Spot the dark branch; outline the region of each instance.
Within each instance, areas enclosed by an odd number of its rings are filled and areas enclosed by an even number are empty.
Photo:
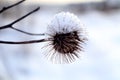
[[[13,25],[18,22],[22,20],[33,13],[39,10],[41,8],[39,7],[37,8],[25,15],[18,19],[7,25],[0,27],[0,30],[4,29],[9,28],[13,29],[22,33],[30,35],[45,35],[43,34],[36,34],[27,32],[14,28]]]
[[[41,8],[39,7],[34,10],[25,15],[11,23],[8,25],[12,25],[11,26],[25,18],[35,12],[39,10]]]
[[[28,44],[37,43],[49,41],[46,39],[42,39],[40,40],[36,40],[24,41],[17,42],[9,41],[0,41],[0,44]]]
[[[13,29],[17,31],[25,34],[30,35],[37,36],[44,35],[46,34],[37,33],[39,34],[31,33],[27,32],[13,27],[10,28]]]
[[[7,7],[3,7],[2,11],[1,9],[0,12],[1,13],[15,6],[20,4],[21,3],[25,1],[26,0],[22,0],[14,4]]]
[[[16,23],[20,21],[33,13],[39,10],[41,8],[39,7],[34,10],[25,15],[18,19],[7,25],[0,27],[0,31],[2,29],[10,28],[11,27]]]
[[[9,28],[12,26],[8,24],[9,25],[7,25],[0,27],[0,30],[4,29]]]

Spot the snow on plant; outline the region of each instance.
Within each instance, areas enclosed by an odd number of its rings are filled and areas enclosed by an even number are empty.
[[[78,17],[71,13],[67,12],[63,12],[56,14],[52,20],[50,22],[48,26],[48,30],[47,33],[49,36],[49,42],[48,42],[46,47],[49,47],[46,49],[49,49],[49,52],[46,52],[46,57],[47,55],[48,59],[52,60],[52,62],[59,63],[69,63],[75,61],[76,58],[79,58],[80,52],[83,51],[83,45],[87,39],[86,39],[84,28],[82,24],[81,23],[81,22]]]
[[[41,36],[48,35],[48,37],[44,39],[35,40],[21,41],[4,41],[0,40],[0,44],[29,44],[34,43],[47,42],[47,45],[45,45],[46,50],[44,51],[48,51],[45,54],[47,58],[51,60],[52,62],[59,63],[70,63],[74,61],[78,58],[80,57],[81,51],[83,51],[83,45],[87,39],[86,36],[86,34],[84,30],[84,27],[78,17],[71,13],[67,12],[62,12],[55,15],[48,25],[47,30],[48,31],[44,34],[36,34],[23,31],[16,28],[15,29],[13,25],[17,23],[33,13],[39,10],[41,8],[39,7],[30,12],[18,19],[12,22],[11,23],[4,26],[1,26],[0,29],[1,30],[9,28],[25,34],[33,36]],[[4,7],[0,12],[1,13],[25,1],[26,0],[24,0],[19,1],[19,2],[7,7]]]

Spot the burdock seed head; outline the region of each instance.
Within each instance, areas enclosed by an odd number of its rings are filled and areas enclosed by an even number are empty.
[[[71,13],[67,12],[62,12],[60,13],[55,15],[53,19],[51,21],[48,26],[48,30],[47,33],[49,36],[49,42],[47,48],[50,51],[46,53],[46,54],[48,58],[49,59],[53,61],[51,62],[60,63],[70,63],[76,60],[76,58],[79,58],[79,56],[83,50],[83,43],[85,43],[86,39],[85,32],[83,28],[83,26],[80,21],[78,17]]]

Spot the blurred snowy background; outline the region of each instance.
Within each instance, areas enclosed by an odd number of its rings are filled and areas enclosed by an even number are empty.
[[[47,0],[28,0],[23,3],[0,14],[0,26],[2,26],[11,22],[19,18],[23,15],[29,12],[39,6],[41,7],[41,10],[31,15],[13,26],[22,30],[34,33],[45,33],[47,25],[50,20],[55,14],[60,12],[63,11],[68,11],[73,13],[77,15],[85,26],[88,33],[88,39],[87,45],[83,46],[85,47],[85,51],[82,53],[81,58],[70,64],[53,64],[45,59],[43,55],[45,49],[41,49],[44,44],[44,43],[35,44],[19,45],[14,45],[0,44],[0,80],[120,80],[120,0],[75,0],[67,0],[61,0],[54,2],[55,0],[50,1],[52,2],[47,2]],[[44,38],[45,37],[37,36],[29,36],[10,29],[5,29],[7,30],[0,30],[0,40],[19,41],[25,40],[40,39]],[[0,9],[5,6],[15,3],[15,2],[19,0],[0,0]]]

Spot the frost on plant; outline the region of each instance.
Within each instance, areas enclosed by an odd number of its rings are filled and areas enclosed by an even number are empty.
[[[78,59],[82,50],[83,52],[83,45],[87,39],[86,38],[85,33],[83,27],[83,26],[80,21],[78,17],[71,13],[67,12],[62,12],[60,13],[55,15],[53,19],[51,21],[48,26],[48,29],[47,34],[49,35],[49,39],[50,39],[48,43],[47,44],[46,49],[48,49],[48,53],[47,51],[45,54],[49,60],[50,59],[52,62],[57,63],[70,63],[76,60],[77,57]]]

